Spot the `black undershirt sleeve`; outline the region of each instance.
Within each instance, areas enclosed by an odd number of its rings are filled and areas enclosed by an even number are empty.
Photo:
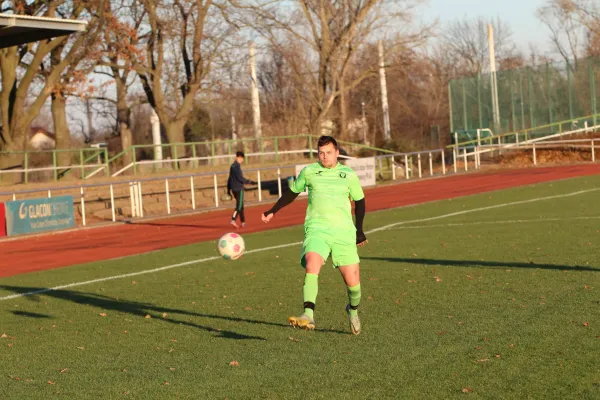
[[[273,214],[277,213],[279,210],[293,202],[297,197],[298,197],[299,193],[295,193],[293,192],[288,188],[282,195],[278,200],[276,204],[269,210],[264,213],[265,217],[266,216],[272,213]]]
[[[357,244],[361,243],[366,240],[363,230],[363,223],[366,211],[366,203],[364,198],[355,202],[355,224],[357,231]]]

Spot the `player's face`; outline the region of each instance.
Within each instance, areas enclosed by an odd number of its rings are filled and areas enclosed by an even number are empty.
[[[339,150],[335,148],[335,146],[331,143],[324,146],[318,148],[318,155],[320,163],[326,168],[332,168],[337,165],[337,161],[339,154]]]

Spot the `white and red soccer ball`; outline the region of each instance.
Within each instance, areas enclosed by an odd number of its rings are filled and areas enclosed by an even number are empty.
[[[226,233],[218,240],[217,245],[217,249],[219,253],[224,259],[229,260],[237,260],[244,254],[245,250],[245,244],[243,238],[239,234],[235,233]]]

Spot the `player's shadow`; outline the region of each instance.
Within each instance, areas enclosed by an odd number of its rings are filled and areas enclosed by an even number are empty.
[[[198,224],[176,223],[161,223],[143,222],[129,221],[125,221],[125,224],[132,225],[137,225],[157,227],[180,227],[187,228],[206,229],[210,229],[221,228],[217,225],[202,225]]]
[[[435,259],[413,258],[389,257],[375,257],[361,256],[361,260],[382,261],[409,264],[419,264],[433,266],[477,267],[492,268],[523,268],[549,270],[572,271],[579,271],[600,272],[600,267],[580,266],[570,266],[529,262],[511,262],[487,261],[465,260],[453,260]]]
[[[18,311],[11,311],[12,314],[16,316],[20,316],[32,318],[43,319],[48,319],[53,318],[53,317],[49,315],[36,313],[24,311],[16,310]]]
[[[0,285],[0,288],[18,294],[28,294],[26,298],[31,301],[39,302],[38,294],[83,305],[93,306],[105,311],[114,311],[129,314],[143,318],[149,315],[154,319],[169,323],[188,326],[213,333],[217,337],[229,339],[266,340],[262,337],[248,335],[198,324],[186,320],[174,319],[174,315],[205,318],[226,321],[282,327],[288,327],[288,325],[279,323],[228,316],[200,313],[157,306],[153,304],[117,299],[103,295],[67,290],[50,290],[43,288]],[[317,329],[321,332],[343,334],[350,334],[343,331],[327,329]]]

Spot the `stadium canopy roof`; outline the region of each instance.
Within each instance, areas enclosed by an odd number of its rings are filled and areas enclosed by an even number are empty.
[[[87,22],[63,19],[6,14],[0,13],[0,49],[13,46],[71,34],[77,32],[85,31],[87,26]]]

